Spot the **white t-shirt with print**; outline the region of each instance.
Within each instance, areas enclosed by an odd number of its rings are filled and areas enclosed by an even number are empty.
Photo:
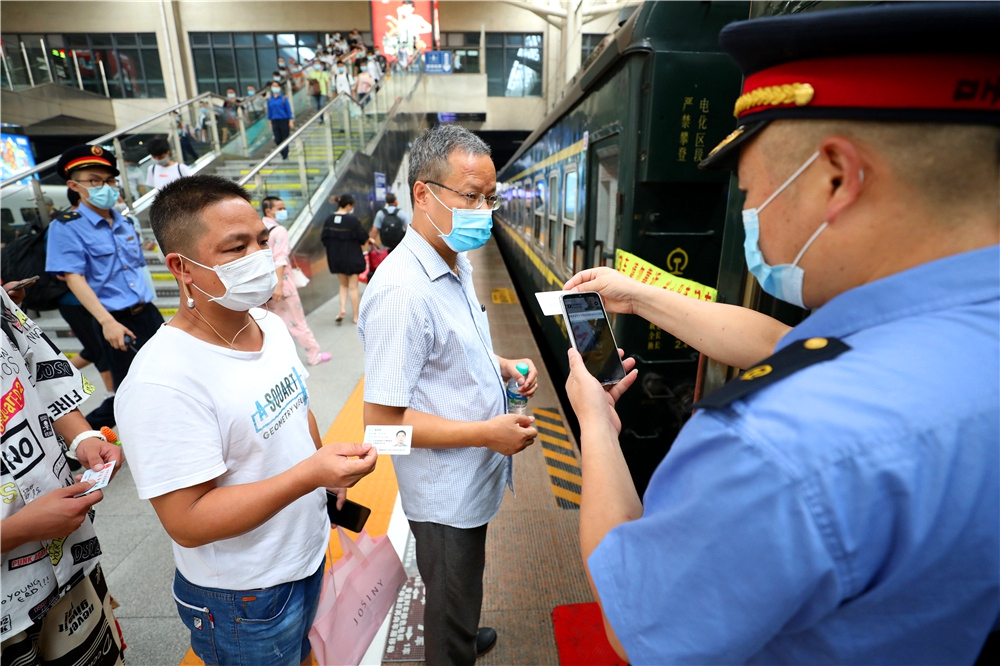
[[[316,453],[309,429],[306,372],[282,319],[261,309],[250,310],[263,332],[264,341],[260,352],[237,351],[207,343],[171,326],[163,326],[139,352],[115,397],[115,411],[123,445],[140,499],[152,498],[214,479],[218,487],[245,484],[273,477]],[[190,581],[198,585],[233,590],[268,587],[305,578],[315,572],[325,555],[330,529],[324,489],[320,488],[296,500],[259,527],[242,535],[193,548],[173,544],[176,567]]]
[[[184,164],[177,163],[167,166],[160,166],[154,163],[150,167],[148,171],[146,184],[148,188],[153,188],[158,190],[179,179],[191,175],[190,168]]]

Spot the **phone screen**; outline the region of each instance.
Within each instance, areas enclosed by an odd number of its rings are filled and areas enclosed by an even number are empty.
[[[337,500],[337,495],[327,491],[327,509],[330,520],[333,525],[338,525],[350,531],[356,532],[360,532],[363,528],[371,512],[370,508],[364,506],[346,499],[343,508],[339,510],[336,508]]]
[[[595,293],[564,294],[563,299],[568,329],[573,338],[574,346],[580,353],[589,372],[605,385],[616,383],[624,378],[625,374],[609,322],[599,295]]]

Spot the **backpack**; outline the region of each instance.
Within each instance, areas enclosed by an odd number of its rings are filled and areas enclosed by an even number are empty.
[[[309,81],[309,94],[313,96],[321,95],[321,88],[319,80],[315,78],[311,78]]]
[[[0,255],[0,279],[5,283],[15,280],[19,280],[39,275],[39,280],[25,289],[25,298],[20,307],[37,311],[52,310],[56,309],[59,301],[69,290],[67,285],[45,270],[46,260],[46,244],[47,232],[34,225],[30,232],[21,236],[4,246]]]
[[[381,223],[380,236],[382,244],[391,250],[395,248],[402,240],[406,231],[405,225],[398,215],[399,208],[395,206],[393,211],[389,213],[388,208],[383,209],[385,213]]]

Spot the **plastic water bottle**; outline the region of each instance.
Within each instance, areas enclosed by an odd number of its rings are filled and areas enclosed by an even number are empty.
[[[508,412],[511,414],[517,414],[521,415],[526,414],[527,408],[527,397],[519,393],[519,387],[518,380],[527,376],[529,369],[529,365],[522,363],[516,365],[516,370],[519,374],[511,378],[506,385],[506,392],[508,400]]]

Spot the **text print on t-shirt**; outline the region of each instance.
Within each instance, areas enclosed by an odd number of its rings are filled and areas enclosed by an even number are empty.
[[[297,370],[293,368],[291,372],[264,394],[262,400],[256,401],[256,410],[251,417],[257,433],[263,433],[264,440],[268,438],[278,430],[291,414],[307,404],[308,397],[305,385]]]

